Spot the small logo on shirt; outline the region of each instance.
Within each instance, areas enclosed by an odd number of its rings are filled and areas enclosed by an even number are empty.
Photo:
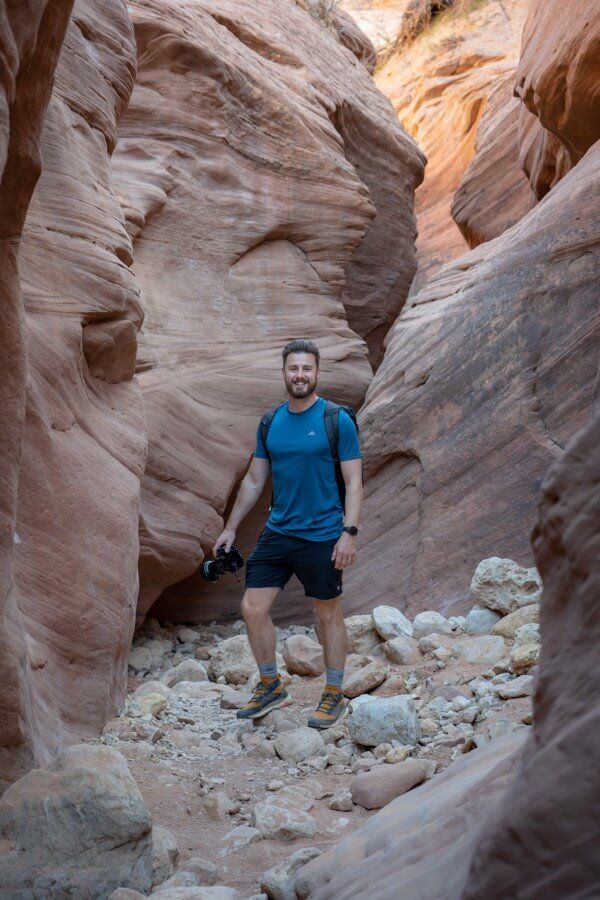
[[[315,434],[314,430],[312,430],[308,432],[308,436],[315,436]]]

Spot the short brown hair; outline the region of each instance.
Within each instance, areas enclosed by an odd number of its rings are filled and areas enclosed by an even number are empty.
[[[318,347],[311,340],[305,339],[295,339],[286,344],[282,352],[283,365],[285,366],[286,358],[292,353],[297,353],[301,352],[311,354],[315,356],[317,368],[319,367],[320,361],[320,353]]]

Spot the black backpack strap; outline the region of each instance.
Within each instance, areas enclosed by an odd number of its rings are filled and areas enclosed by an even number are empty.
[[[276,407],[266,412],[260,420],[259,431],[264,449],[270,462],[270,455],[267,446],[267,435],[275,414],[280,407]]]
[[[332,401],[326,400],[326,404],[324,412],[324,422],[331,454],[335,465],[339,464],[339,416],[340,406]]]

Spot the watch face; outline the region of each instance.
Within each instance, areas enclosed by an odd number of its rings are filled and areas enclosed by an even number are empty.
[[[358,528],[355,526],[348,526],[343,529],[352,536],[356,536],[358,532]]]

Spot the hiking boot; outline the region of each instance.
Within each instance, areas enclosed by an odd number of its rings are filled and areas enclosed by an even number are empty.
[[[278,676],[274,681],[267,682],[259,681],[259,682],[250,701],[242,708],[238,710],[236,714],[238,719],[256,719],[262,717],[271,711],[289,703],[290,697]]]
[[[348,712],[348,707],[340,691],[332,691],[326,689],[323,693],[318,706],[315,712],[308,720],[308,726],[319,729],[327,729],[342,719]]]

